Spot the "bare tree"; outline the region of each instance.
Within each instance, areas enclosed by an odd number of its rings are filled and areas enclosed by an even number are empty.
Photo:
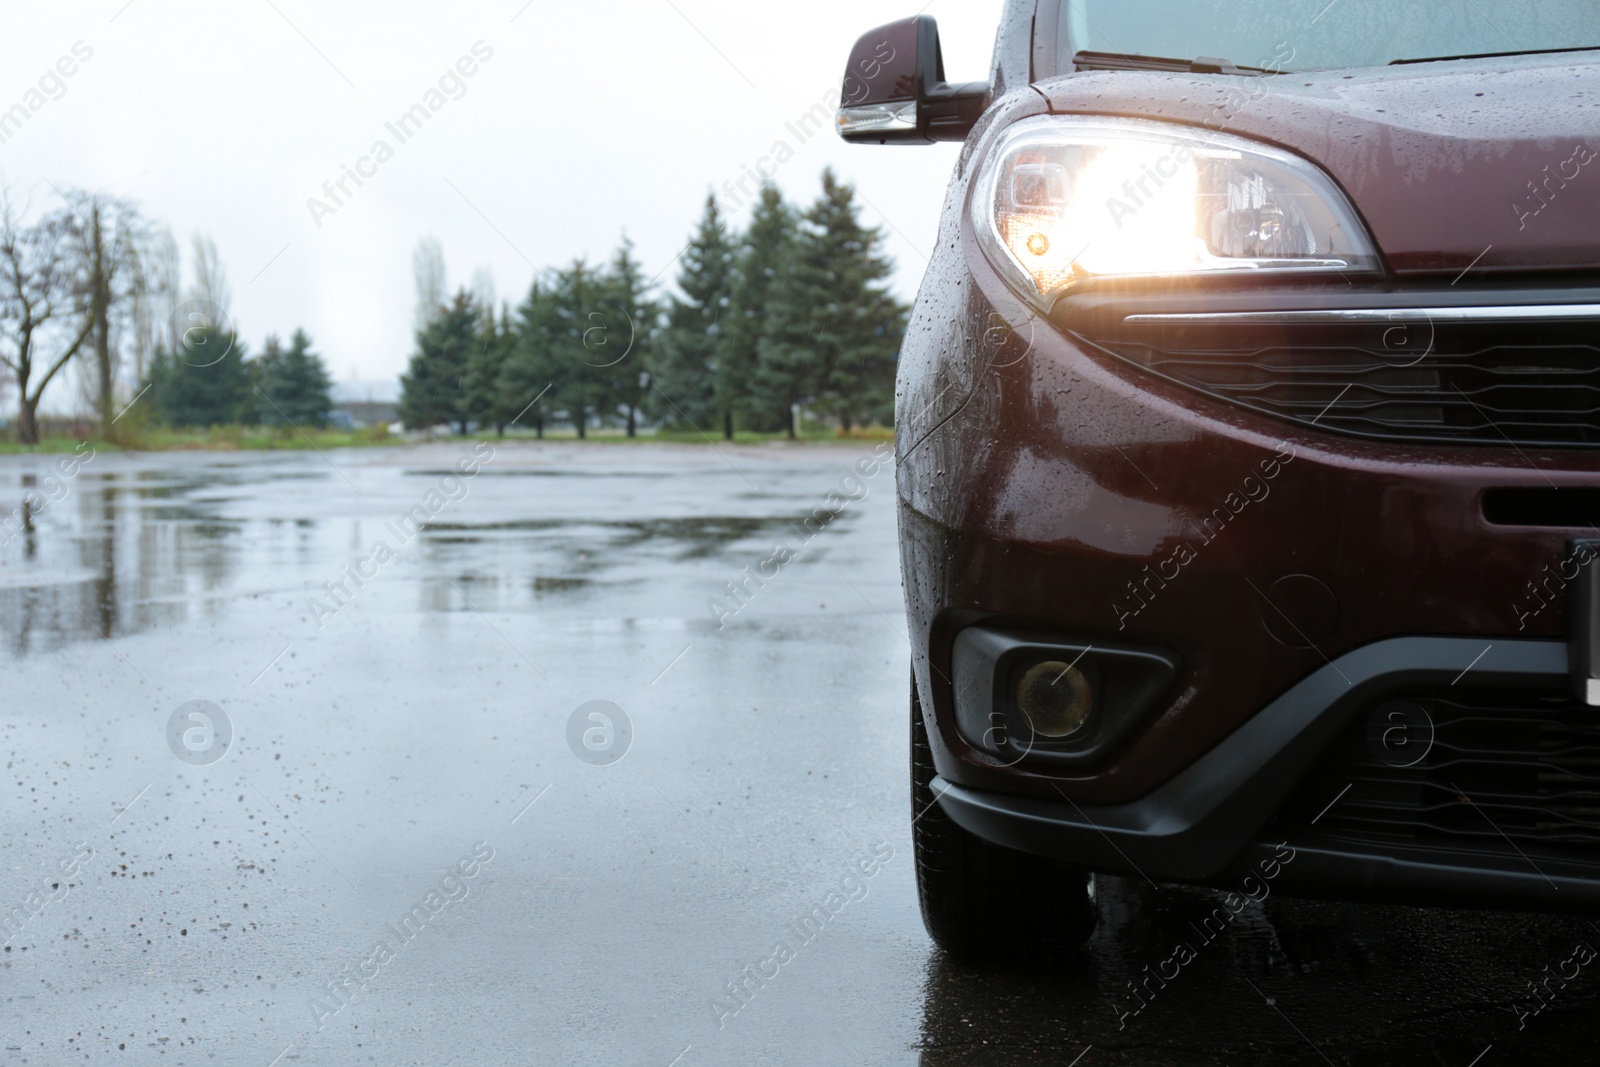
[[[420,333],[446,305],[446,269],[441,245],[436,238],[427,237],[420,240],[413,255],[413,268],[416,297],[414,320],[415,329]]]
[[[128,326],[134,363],[133,371],[135,380],[141,382],[146,378],[157,347],[176,350],[180,340],[175,326],[173,312],[179,302],[181,288],[179,250],[169,230],[152,232],[142,256],[145,285],[135,292],[131,303]]]
[[[37,409],[44,390],[55,376],[83,347],[96,323],[89,307],[91,299],[87,277],[74,269],[73,245],[80,239],[75,213],[69,210],[51,214],[30,225],[8,196],[0,199],[0,360],[13,372],[18,390],[18,440],[29,445],[38,442]]]
[[[188,299],[204,301],[211,305],[211,310],[219,321],[230,316],[231,300],[231,291],[227,282],[226,274],[214,241],[208,235],[198,234],[193,239],[193,249],[195,260],[193,267],[194,284]]]
[[[101,435],[110,438],[115,417],[115,385],[120,367],[119,353],[113,345],[113,333],[131,313],[136,296],[148,285],[140,261],[142,251],[149,239],[149,227],[133,204],[98,192],[74,191],[65,196],[78,224],[71,230],[75,272],[83,279],[87,292],[87,312],[91,320],[90,342],[94,360],[94,408],[99,418]]]
[[[472,283],[472,291],[474,300],[485,313],[492,315],[496,301],[496,285],[492,268],[485,266],[480,266],[475,271]]]

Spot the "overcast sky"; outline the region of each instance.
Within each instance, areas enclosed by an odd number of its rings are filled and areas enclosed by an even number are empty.
[[[19,103],[77,47],[70,78],[46,79],[43,106],[0,147],[0,180],[46,207],[57,202],[49,184],[100,189],[132,199],[174,231],[188,277],[190,235],[209,232],[220,249],[233,291],[233,317],[253,352],[267,334],[307,328],[337,379],[398,376],[411,350],[411,252],[424,234],[442,242],[452,286],[470,284],[480,267],[491,270],[501,299],[520,299],[537,267],[608,256],[626,230],[649,274],[665,269],[682,247],[708,190],[736,180],[783,139],[795,153],[774,177],[790,200],[814,199],[822,167],[832,164],[868,201],[863,217],[887,230],[900,293],[910,298],[923,269],[957,147],[846,147],[829,129],[801,144],[788,128],[838,85],[854,38],[877,25],[916,13],[915,0],[815,0],[801,6],[708,0],[636,0],[580,4],[538,0],[394,0],[380,5],[289,0],[144,0],[43,4],[6,0],[0,55],[0,112]],[[940,20],[948,76],[960,82],[986,74],[1001,2],[934,0],[926,10]],[[388,128],[446,77],[443,106],[404,143]],[[358,164],[370,175],[331,199],[322,187]],[[365,160],[382,139],[393,158]],[[336,209],[312,216],[310,197]]]

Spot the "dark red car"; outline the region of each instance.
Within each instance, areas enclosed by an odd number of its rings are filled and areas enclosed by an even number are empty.
[[[846,140],[874,143],[965,141],[900,359],[897,435],[902,566],[913,645],[913,807],[923,914],[932,937],[953,954],[1032,957],[1081,942],[1094,926],[1093,872],[1230,889],[1237,900],[1271,893],[1582,912],[1600,909],[1600,584],[1600,21],[1591,0],[1383,0],[1008,0],[988,82],[947,84],[934,20],[919,16],[866,34],[850,58],[837,122]]]

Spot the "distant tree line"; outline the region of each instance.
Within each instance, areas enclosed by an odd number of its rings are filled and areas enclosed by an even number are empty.
[[[285,349],[276,336],[268,336],[260,356],[248,359],[244,344],[232,330],[208,324],[191,327],[177,345],[158,349],[144,385],[148,387],[147,398],[161,423],[176,427],[203,427],[238,424],[297,429],[326,427],[331,407],[331,381],[323,360],[311,350],[311,340],[303,330],[296,330]]]
[[[16,438],[30,444],[39,441],[38,409],[45,392],[75,358],[80,361],[81,400],[92,410],[102,438],[116,438],[118,421],[135,401],[141,404],[139,422],[188,427],[245,422],[270,426],[323,426],[331,409],[329,375],[304,333],[297,330],[286,349],[269,336],[261,356],[250,360],[229,319],[227,282],[215,246],[203,236],[194,240],[192,286],[180,285],[177,245],[169,232],[147,220],[135,204],[97,192],[66,191],[59,207],[34,214],[8,193],[0,193],[0,386],[17,390]]]
[[[675,292],[663,293],[643,272],[627,239],[608,261],[594,266],[582,260],[539,272],[519,304],[496,306],[489,283],[446,297],[442,254],[426,241],[415,260],[418,287],[415,350],[403,379],[399,416],[409,428],[448,426],[459,432],[571,426],[579,436],[606,426],[635,434],[643,424],[731,438],[736,431],[797,434],[800,413],[845,430],[892,421],[894,369],[908,311],[887,289],[892,267],[880,231],[862,224],[852,189],[827,171],[817,200],[804,210],[786,203],[775,186],[764,186],[744,231],[732,229],[711,196],[679,260]],[[271,336],[252,358],[229,316],[229,288],[215,246],[203,236],[194,240],[191,284],[181,284],[177,243],[130,202],[96,192],[68,191],[55,209],[35,213],[0,191],[0,389],[17,392],[15,435],[23,444],[39,441],[38,409],[46,391],[76,358],[81,404],[93,412],[100,437],[116,439],[119,419],[138,406],[132,423],[193,427],[236,424],[307,428],[326,425],[331,409],[329,374],[308,336],[297,329],[286,346]]]
[[[633,436],[643,422],[731,438],[737,430],[796,434],[798,409],[846,430],[892,420],[895,363],[908,311],[887,289],[892,267],[879,232],[862,224],[851,188],[826,171],[818,200],[804,211],[786,204],[775,186],[764,186],[746,230],[733,232],[710,196],[681,260],[674,293],[661,296],[642,272],[626,239],[607,264],[592,266],[582,261],[538,274],[520,305],[494,308],[492,299],[465,289],[445,300],[438,249],[425,243],[416,258],[419,304],[416,349],[403,380],[399,416],[412,429],[447,425],[459,432],[528,427],[541,436],[552,423],[570,425],[580,437],[600,426],[620,427]]]

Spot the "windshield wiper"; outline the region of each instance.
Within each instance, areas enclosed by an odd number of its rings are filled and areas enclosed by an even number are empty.
[[[1181,59],[1109,52],[1079,51],[1072,57],[1076,70],[1140,70],[1170,72],[1253,76],[1283,73],[1265,68],[1238,65],[1227,59],[1203,56],[1190,59]]]
[[[1504,57],[1522,55],[1541,55],[1568,52],[1593,51],[1600,50],[1600,46],[1574,46],[1574,47],[1481,53],[1458,55],[1395,59],[1388,65],[1399,65],[1457,60]]]

